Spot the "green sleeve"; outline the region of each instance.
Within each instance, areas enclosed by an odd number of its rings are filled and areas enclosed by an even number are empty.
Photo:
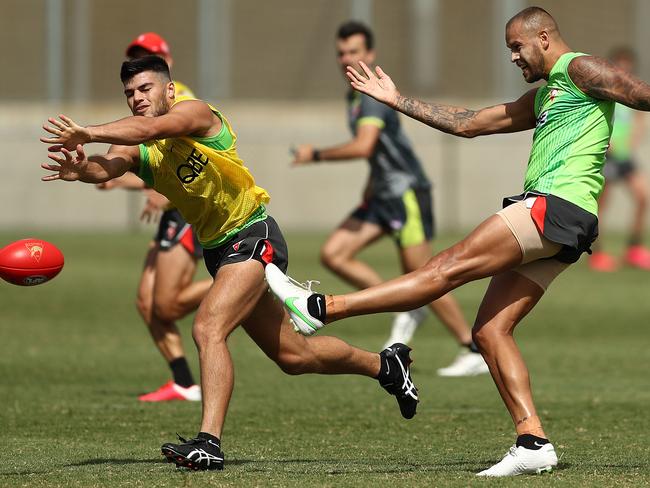
[[[150,166],[149,153],[149,149],[143,144],[139,144],[140,158],[140,162],[138,176],[150,187],[154,187],[154,182],[153,173]]]

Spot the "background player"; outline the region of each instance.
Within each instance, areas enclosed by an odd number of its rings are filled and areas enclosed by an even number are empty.
[[[42,179],[46,181],[78,181],[98,183],[118,177],[128,171],[137,171],[142,179],[167,196],[193,226],[204,248],[204,261],[214,280],[195,317],[193,332],[200,359],[203,409],[201,430],[196,438],[176,444],[163,444],[162,453],[178,465],[198,469],[222,469],[224,464],[220,438],[234,383],[233,364],[226,341],[233,330],[241,324],[258,346],[287,373],[357,374],[376,378],[387,391],[396,396],[403,416],[409,419],[415,415],[418,399],[409,371],[410,349],[399,343],[377,354],[357,349],[334,337],[305,338],[293,332],[287,314],[272,296],[264,279],[264,265],[274,263],[285,271],[288,261],[286,244],[277,223],[265,212],[269,194],[257,185],[237,153],[236,137],[226,118],[215,108],[199,100],[176,101],[168,67],[160,57],[150,56],[122,64],[121,75],[128,104],[134,116],[101,125],[82,127],[67,117],[50,118],[44,127],[51,135],[40,140],[52,144],[50,157],[55,163],[41,165],[52,173]],[[89,142],[114,144],[106,155],[85,156],[82,145]],[[67,149],[76,148],[76,157]]]
[[[400,124],[398,112],[366,95],[351,89],[347,96],[348,123],[354,139],[340,145],[319,150],[305,143],[295,149],[293,165],[303,165],[325,161],[345,161],[357,158],[366,158],[370,166],[370,175],[364,191],[362,204],[350,214],[328,238],[321,250],[321,259],[324,265],[348,283],[361,289],[376,285],[383,281],[377,272],[367,264],[357,258],[358,253],[385,235],[393,237],[397,246],[403,272],[410,272],[424,265],[431,257],[431,242],[434,232],[431,185]],[[450,366],[437,370],[440,376],[468,376],[488,372],[487,365],[472,342],[471,332],[455,299],[449,294],[431,303],[430,307],[462,347],[461,352]],[[352,21],[339,26],[336,38],[337,61],[345,75],[347,66],[357,66],[360,60],[371,66],[375,62],[374,36],[371,30],[362,23]],[[386,347],[396,342],[409,343],[418,324],[425,318],[425,308],[396,314]]]
[[[535,307],[554,278],[587,251],[597,235],[597,198],[604,184],[602,168],[610,138],[615,101],[646,112],[650,110],[650,86],[602,59],[571,51],[563,39],[555,20],[542,8],[529,7],[514,16],[506,25],[506,44],[511,53],[511,61],[521,69],[524,79],[531,84],[544,78],[548,84],[530,90],[516,101],[476,110],[421,101],[401,95],[390,78],[379,68],[374,72],[362,63],[363,76],[350,66],[347,72],[353,87],[434,128],[456,136],[467,137],[535,129],[524,185],[524,194],[504,199],[504,209],[484,221],[462,241],[435,256],[423,268],[378,286],[341,296],[321,295],[296,287],[273,265],[266,266],[266,274],[271,288],[285,303],[297,328],[309,335],[325,324],[348,316],[411,309],[433,300],[470,281],[492,276],[473,328],[473,337],[490,368],[490,372],[516,428],[517,441],[500,462],[481,472],[479,476],[506,476],[547,471],[557,465],[557,456],[544,431],[533,401],[528,370],[513,337],[515,327]]]
[[[650,271],[650,250],[642,244],[649,193],[647,181],[635,162],[634,154],[642,139],[646,128],[645,116],[642,112],[634,111],[625,105],[617,103],[615,109],[614,126],[604,169],[606,184],[599,201],[602,217],[602,212],[609,200],[612,184],[622,181],[633,198],[634,210],[624,261],[631,266]],[[602,231],[600,240],[596,241],[595,250],[589,260],[590,267],[597,271],[613,271],[618,267],[617,260],[611,255],[601,250],[602,246],[597,243],[602,240]],[[611,60],[624,71],[634,74],[636,70],[636,55],[630,48],[619,48],[612,53]]]
[[[159,218],[158,229],[149,247],[138,287],[136,305],[159,351],[170,367],[172,379],[155,391],[139,396],[140,401],[152,402],[174,400],[186,400],[197,401],[201,399],[200,387],[196,384],[187,361],[180,332],[175,322],[195,310],[211,285],[211,279],[193,282],[198,260],[202,257],[202,249],[191,227],[177,210],[171,206],[167,198],[150,188],[134,173],[129,172],[121,177],[98,185],[100,189],[124,188],[145,190],[146,202],[141,218],[148,220]],[[158,34],[150,32],[138,35],[128,46],[125,53],[128,59],[135,59],[154,54],[164,59],[171,68],[173,61],[168,43]],[[194,93],[184,84],[174,79],[175,95],[179,98],[194,98]]]

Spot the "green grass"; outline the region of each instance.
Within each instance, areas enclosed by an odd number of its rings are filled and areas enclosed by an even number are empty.
[[[489,377],[442,380],[434,371],[452,360],[457,346],[431,316],[419,330],[414,343],[414,376],[423,400],[413,421],[403,421],[393,400],[371,380],[358,377],[284,376],[240,330],[229,339],[236,366],[236,385],[223,439],[228,464],[222,473],[183,472],[162,461],[159,444],[175,439],[175,432],[192,436],[198,428],[200,405],[184,403],[139,405],[135,395],[161,385],[169,374],[134,309],[133,300],[147,235],[43,234],[39,236],[57,243],[68,259],[63,273],[51,283],[29,289],[0,283],[2,354],[0,358],[0,486],[376,486],[379,482],[405,486],[640,486],[650,484],[648,345],[650,318],[649,274],[628,269],[609,275],[591,274],[582,261],[559,278],[516,335],[530,367],[536,402],[561,459],[559,468],[551,475],[504,480],[476,480],[474,473],[499,459],[514,440],[513,427]],[[292,274],[299,279],[320,278],[324,290],[343,291],[346,287],[318,266],[318,248],[324,236],[289,235]],[[376,350],[386,337],[391,316],[381,315],[345,321],[329,330],[358,346]],[[385,242],[364,254],[387,278],[398,273],[392,244]],[[478,282],[458,290],[456,295],[470,321],[487,282]],[[190,360],[197,374],[196,354],[189,335],[190,319],[182,323]],[[23,236],[6,231],[0,234],[2,244]],[[450,239],[441,238],[437,247],[450,243]],[[608,244],[620,248],[619,240]]]

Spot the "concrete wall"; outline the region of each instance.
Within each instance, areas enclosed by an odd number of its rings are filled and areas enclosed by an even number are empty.
[[[138,34],[145,31],[158,31],[169,40],[175,59],[174,76],[195,88],[201,96],[211,97],[214,91],[221,97],[289,100],[338,98],[341,87],[341,78],[335,65],[333,45],[336,27],[354,13],[354,0],[28,0],[3,0],[0,21],[0,43],[3,47],[3,72],[0,78],[0,100],[48,99],[48,55],[61,59],[61,98],[66,99],[104,100],[120,98],[118,73],[126,45]],[[508,67],[508,53],[504,43],[504,23],[520,8],[535,4],[545,7],[556,17],[567,40],[574,49],[605,56],[613,46],[623,44],[647,46],[646,22],[638,18],[645,13],[646,0],[375,0],[370,2],[370,20],[377,37],[378,60],[405,92],[448,97],[492,97],[503,94],[503,76],[513,78],[508,95],[513,96],[522,91],[524,84],[518,72]],[[640,49],[642,75],[650,80],[650,52]],[[62,18],[60,40],[55,26],[48,23],[48,4],[50,12],[58,11]],[[425,84],[418,80],[418,68],[430,63],[430,79]],[[200,73],[208,66],[215,80],[204,79]],[[423,38],[417,37],[418,29],[430,30]],[[52,50],[52,42],[60,42],[61,48]],[[223,84],[217,90],[211,83]],[[427,6],[420,15],[418,7]]]
[[[295,169],[289,168],[291,144],[312,143],[321,147],[346,140],[349,136],[346,128],[343,102],[304,102],[300,103],[227,101],[220,106],[238,132],[240,153],[261,186],[265,187],[272,196],[270,210],[284,227],[296,229],[329,229],[344,218],[359,201],[367,173],[366,162],[330,163]],[[48,116],[63,111],[82,124],[105,122],[127,115],[126,104],[114,103],[91,106],[49,106],[41,104],[4,104],[0,109],[0,146],[4,150],[0,186],[0,227],[29,228],[125,229],[136,225],[141,206],[141,195],[124,191],[99,192],[90,185],[58,182],[44,183],[38,180],[45,172],[38,166],[47,159],[45,145],[38,142],[41,126]],[[532,132],[464,140],[442,134],[410,120],[403,119],[407,130],[435,185],[435,203],[439,226],[443,230],[469,229],[499,208],[502,196],[520,193],[531,140]],[[628,199],[614,196],[612,209],[606,215],[608,227],[620,229],[627,224],[630,208]],[[647,141],[640,150],[640,161],[650,175],[650,145]],[[493,101],[447,100],[476,108]],[[105,146],[90,146],[89,151],[101,151]]]

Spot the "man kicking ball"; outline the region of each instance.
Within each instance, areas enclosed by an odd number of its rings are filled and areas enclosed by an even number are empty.
[[[479,476],[507,476],[551,470],[557,463],[556,453],[543,428],[534,405],[527,367],[513,337],[514,328],[533,309],[555,277],[587,251],[597,235],[597,199],[603,189],[604,179],[601,172],[611,133],[614,103],[618,102],[638,110],[650,111],[650,86],[603,59],[571,51],[563,39],[554,18],[542,8],[530,7],[518,13],[506,24],[506,43],[511,52],[511,61],[518,66],[527,82],[548,81],[545,85],[529,91],[516,101],[475,111],[464,108],[424,102],[401,95],[388,75],[378,67],[374,73],[364,64],[362,74],[349,66],[348,73],[352,87],[434,128],[456,136],[469,137],[534,129],[533,142],[522,194],[504,199],[503,209],[483,222],[462,241],[435,256],[423,267],[399,278],[361,291],[339,296],[315,294],[292,285],[278,269],[270,265],[265,272],[271,288],[285,303],[297,328],[305,334],[311,334],[324,325],[346,317],[380,312],[411,310],[431,301],[468,282],[491,276],[491,281],[478,312],[473,329],[473,337],[489,367],[491,375],[515,425],[517,436],[516,442],[500,462],[481,472]]]

